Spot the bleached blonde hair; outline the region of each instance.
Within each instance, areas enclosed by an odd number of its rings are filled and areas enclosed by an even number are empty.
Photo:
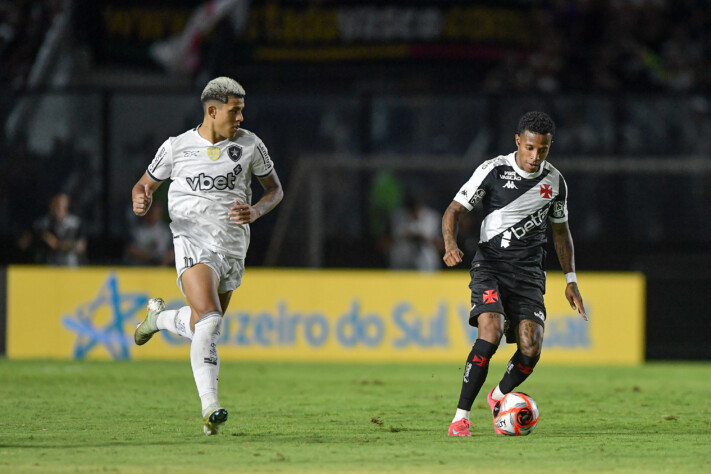
[[[242,85],[233,79],[228,77],[217,77],[208,82],[201,95],[201,101],[204,106],[206,102],[210,100],[216,100],[222,103],[227,103],[230,97],[245,98],[246,93]]]

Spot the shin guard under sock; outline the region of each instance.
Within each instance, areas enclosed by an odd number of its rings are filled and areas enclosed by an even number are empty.
[[[216,311],[207,314],[195,323],[195,328],[192,341],[190,355],[194,378],[202,404],[203,411],[212,404],[217,403],[217,396],[219,369],[220,364],[216,346],[220,335],[220,330],[222,323],[222,315]]]
[[[159,314],[156,320],[156,327],[161,330],[166,330],[174,334],[182,336],[192,340],[193,332],[190,327],[191,309],[189,306],[184,306],[177,310],[165,310]]]
[[[499,388],[503,394],[511,392],[518,386],[523,383],[532,372],[540,357],[540,355],[533,357],[525,356],[518,349],[508,364],[506,373],[499,384]]]
[[[489,361],[496,351],[498,346],[482,339],[477,339],[468,357],[465,369],[458,407],[460,409],[470,411],[474,400],[479,392],[487,376],[488,372]]]

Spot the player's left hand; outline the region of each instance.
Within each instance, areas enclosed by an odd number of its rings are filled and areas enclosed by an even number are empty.
[[[581,296],[576,282],[572,282],[566,285],[565,295],[570,304],[572,309],[577,310],[584,320],[588,322],[588,319],[584,308],[583,301]]]
[[[253,222],[260,217],[259,213],[255,208],[250,205],[245,203],[241,203],[239,200],[235,199],[235,205],[232,206],[228,214],[230,220],[238,224],[248,224]]]

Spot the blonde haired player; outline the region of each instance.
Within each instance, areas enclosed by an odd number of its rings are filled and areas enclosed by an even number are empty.
[[[191,339],[190,357],[194,378],[202,404],[203,430],[207,436],[218,434],[229,413],[220,405],[217,395],[219,367],[217,348],[224,313],[228,306],[233,291],[240,286],[250,237],[250,224],[273,209],[283,198],[282,187],[267,150],[262,141],[253,133],[240,128],[245,104],[245,90],[239,83],[229,77],[218,77],[208,82],[201,95],[204,117],[200,125],[176,137],[170,137],[161,146],[144,174],[132,189],[133,212],[139,216],[145,215],[151,205],[153,193],[165,179],[173,179],[167,196],[174,244],[178,286],[189,304],[177,310],[165,310],[163,299],[155,298],[148,301],[147,316],[135,329],[135,343],[142,346],[160,329]],[[265,191],[257,203],[251,204],[251,179],[255,175]]]

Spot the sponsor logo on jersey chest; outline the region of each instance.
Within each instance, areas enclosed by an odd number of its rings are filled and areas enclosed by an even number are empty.
[[[513,181],[519,181],[523,178],[514,171],[505,171],[500,174],[500,179],[508,180]]]
[[[529,219],[520,226],[512,226],[510,229],[514,236],[519,239],[523,238],[527,233],[537,227],[541,226],[545,221],[547,214],[547,207],[545,207],[540,209],[535,213],[531,215]]]
[[[219,190],[230,189],[234,189],[237,176],[241,173],[242,169],[241,165],[236,165],[232,172],[231,172],[226,175],[213,177],[202,173],[195,177],[189,178],[191,177],[186,178],[187,183],[193,191],[205,191],[214,189]]]
[[[546,207],[540,209],[535,213],[529,216],[529,219],[524,222],[519,226],[513,226],[502,233],[501,242],[501,247],[505,249],[509,247],[513,238],[521,239],[534,229],[543,225],[547,216],[548,208]]]

